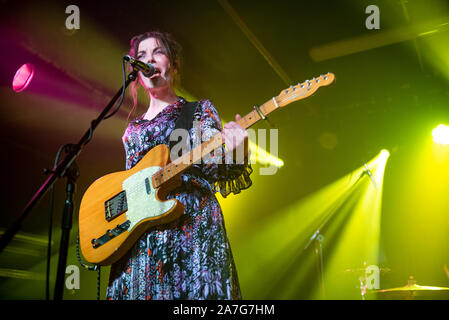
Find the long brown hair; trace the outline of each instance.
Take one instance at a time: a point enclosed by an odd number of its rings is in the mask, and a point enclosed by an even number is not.
[[[182,62],[182,48],[178,42],[174,38],[171,34],[166,32],[155,30],[134,36],[130,42],[130,48],[129,55],[134,58],[136,58],[136,56],[140,42],[146,39],[150,38],[154,38],[158,40],[164,49],[167,55],[171,65],[174,70],[176,70],[172,85],[178,85],[180,81],[180,74]],[[130,84],[130,93],[133,101],[133,105],[131,110],[128,115],[128,122],[131,115],[136,111],[137,105],[138,90],[140,83],[137,79]],[[132,69],[131,65],[129,69]]]

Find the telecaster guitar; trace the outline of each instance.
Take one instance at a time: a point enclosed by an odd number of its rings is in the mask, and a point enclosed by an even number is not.
[[[79,225],[80,245],[84,257],[88,262],[99,265],[109,265],[121,258],[146,231],[149,227],[170,222],[180,217],[184,211],[184,204],[174,199],[166,200],[166,195],[181,184],[179,174],[223,144],[222,134],[218,133],[208,141],[203,143],[182,156],[171,162],[169,148],[165,145],[159,145],[150,150],[134,167],[128,170],[108,174],[96,180],[86,191],[81,201],[79,215]],[[283,90],[278,96],[274,97],[252,111],[238,121],[239,125],[246,129],[272,112],[295,101],[311,96],[319,87],[330,85],[336,77],[331,73],[310,80]]]

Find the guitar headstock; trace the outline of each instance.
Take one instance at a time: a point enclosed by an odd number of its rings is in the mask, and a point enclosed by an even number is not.
[[[311,80],[306,80],[306,81],[295,86],[291,86],[288,88],[281,91],[279,95],[275,98],[279,108],[289,104],[293,102],[307,97],[311,95],[322,86],[327,86],[333,83],[335,79],[335,75],[329,72],[329,73],[320,76]]]

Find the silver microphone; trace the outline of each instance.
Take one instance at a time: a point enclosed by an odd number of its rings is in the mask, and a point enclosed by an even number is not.
[[[132,57],[128,55],[124,55],[123,59],[128,62],[135,68],[142,72],[142,74],[146,77],[151,77],[155,72],[155,66],[149,63],[145,63]]]

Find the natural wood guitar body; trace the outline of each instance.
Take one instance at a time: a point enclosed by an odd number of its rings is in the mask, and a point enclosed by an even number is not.
[[[152,175],[170,162],[169,150],[166,145],[158,145],[147,153],[132,169],[109,174],[98,179],[86,190],[80,205],[79,221],[80,245],[84,258],[91,263],[102,265],[108,265],[113,263],[126,253],[139,238],[151,226],[170,222],[178,218],[184,211],[184,205],[175,199],[165,200],[166,195],[180,184],[179,176],[172,179],[155,190],[151,181]],[[134,194],[134,199],[128,198],[129,209],[109,221],[105,217],[105,202],[123,191],[127,191],[127,198]],[[127,220],[131,222],[129,228],[116,236],[111,235],[111,239],[97,248],[93,246],[92,239],[98,239],[105,234],[119,225],[126,223]],[[146,192],[149,180],[150,192]],[[134,206],[130,205],[134,202]]]

